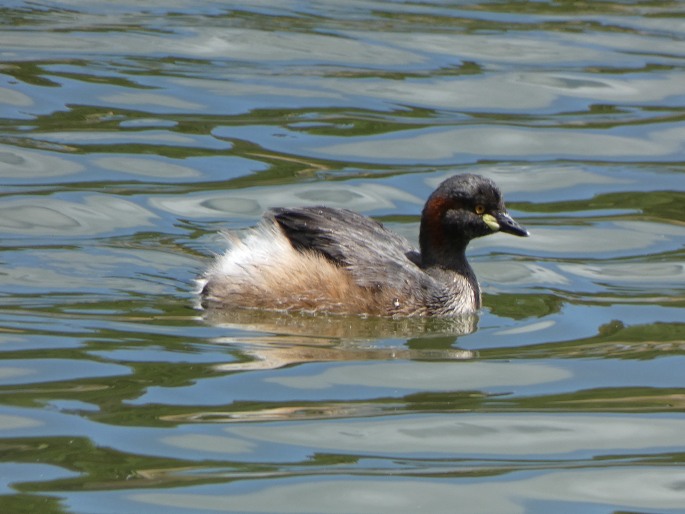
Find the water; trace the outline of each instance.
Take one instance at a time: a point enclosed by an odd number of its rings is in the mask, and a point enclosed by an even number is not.
[[[534,513],[685,512],[684,258],[684,160],[685,7],[678,2],[268,2],[66,2],[5,2],[0,29],[0,263],[0,508],[7,513],[397,512]],[[253,313],[208,317],[194,309],[193,279],[224,245],[218,231],[251,227],[268,206],[324,203],[362,211],[415,240],[422,202],[440,180],[464,170],[490,176],[503,188],[511,211],[534,235],[526,240],[499,235],[474,242],[469,253],[486,295],[477,327],[437,320],[383,320]]]

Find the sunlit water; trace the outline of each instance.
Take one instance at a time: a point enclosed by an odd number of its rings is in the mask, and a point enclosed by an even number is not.
[[[198,512],[348,513],[685,512],[685,334],[684,325],[685,8],[681,2],[416,2],[156,2],[10,2],[0,9],[0,28],[0,264],[0,509],[4,513],[175,513]],[[361,210],[415,241],[422,202],[441,179],[466,170],[494,178],[504,191],[511,211],[534,234],[527,240],[498,235],[474,242],[469,253],[486,294],[477,327],[441,320],[389,320],[251,313],[207,317],[194,308],[194,278],[223,246],[219,230],[250,228],[268,206],[322,204]]]

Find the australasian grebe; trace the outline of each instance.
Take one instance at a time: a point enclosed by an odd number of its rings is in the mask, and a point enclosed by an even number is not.
[[[383,316],[454,316],[475,312],[481,305],[479,284],[465,254],[466,247],[472,239],[500,231],[519,236],[528,236],[528,231],[511,218],[506,210],[501,193],[492,180],[473,174],[461,174],[443,181],[428,199],[422,212],[418,251],[404,238],[371,219],[349,210],[324,207],[277,208],[266,211],[260,224],[242,239],[229,236],[233,246],[217,259],[200,279],[203,306],[224,309],[243,308]]]

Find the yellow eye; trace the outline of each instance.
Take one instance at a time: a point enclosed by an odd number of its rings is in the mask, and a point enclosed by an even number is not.
[[[484,214],[486,210],[485,206],[481,204],[477,204],[474,209],[476,214],[480,215]]]

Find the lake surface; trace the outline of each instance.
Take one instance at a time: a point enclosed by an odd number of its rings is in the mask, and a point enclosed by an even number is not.
[[[5,1],[0,19],[0,508],[3,513],[415,513],[685,513],[685,180],[685,3],[669,1],[537,2],[268,1],[31,2]],[[424,198],[446,177],[468,171],[491,177],[502,187],[511,213],[533,233],[526,240],[498,234],[472,243],[469,255],[485,292],[477,327],[441,320],[390,320],[238,312],[213,317],[195,308],[195,278],[225,245],[219,231],[252,228],[267,207],[321,204],[357,209],[416,241]]]

